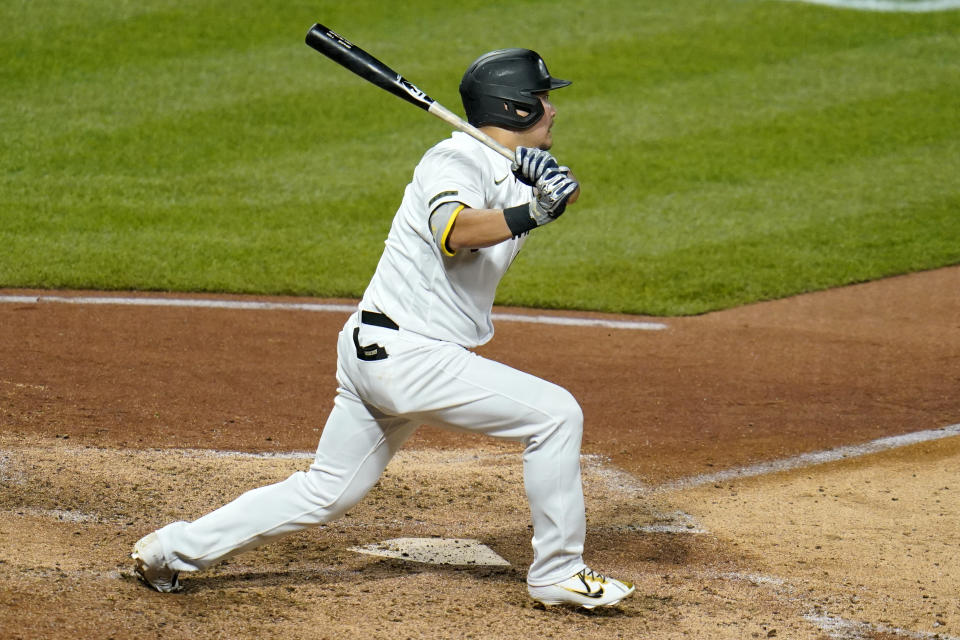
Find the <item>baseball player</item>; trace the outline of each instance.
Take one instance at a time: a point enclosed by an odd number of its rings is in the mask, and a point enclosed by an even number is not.
[[[287,534],[332,521],[353,507],[373,486],[390,460],[421,423],[523,442],[524,483],[533,520],[533,559],[527,578],[529,596],[546,605],[564,604],[587,607],[614,605],[635,591],[632,584],[599,574],[584,563],[585,516],[579,463],[583,413],[571,394],[559,386],[478,355],[469,350],[490,340],[494,332],[490,316],[497,285],[531,232],[557,219],[579,195],[579,183],[550,153],[555,112],[549,93],[571,83],[551,76],[539,54],[527,49],[503,49],[483,55],[467,68],[459,88],[468,121],[517,153],[513,164],[466,134],[456,132],[427,151],[416,168],[394,219],[379,264],[356,310],[338,336],[337,394],[311,466],[274,485],[257,488],[193,522],[174,522],[138,540],[132,554],[138,575],[151,587],[162,592],[179,591],[178,572],[203,570],[232,555],[259,546]]]

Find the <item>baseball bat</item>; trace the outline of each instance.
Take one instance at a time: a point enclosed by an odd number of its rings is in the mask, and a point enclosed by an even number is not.
[[[512,151],[447,109],[388,66],[361,48],[352,43],[324,25],[317,23],[307,32],[306,44],[366,80],[441,119],[457,129],[466,133],[513,162],[516,156]]]

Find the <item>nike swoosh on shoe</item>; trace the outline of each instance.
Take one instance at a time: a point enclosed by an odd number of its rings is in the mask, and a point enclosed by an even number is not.
[[[587,591],[582,591],[565,587],[564,588],[572,593],[586,597],[596,599],[604,597],[604,590],[601,586],[595,591],[591,592]]]

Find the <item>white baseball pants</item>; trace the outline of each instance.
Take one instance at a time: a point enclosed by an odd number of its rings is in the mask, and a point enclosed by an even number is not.
[[[528,584],[542,586],[565,580],[585,567],[582,556],[585,533],[585,518],[579,461],[583,416],[579,405],[570,393],[554,384],[477,355],[457,345],[427,339],[408,332],[360,324],[356,313],[346,324],[338,339],[338,389],[335,404],[321,435],[316,456],[308,471],[295,473],[282,482],[249,491],[232,502],[190,523],[177,521],[157,531],[168,563],[173,570],[191,571],[205,568],[234,554],[260,546],[278,537],[334,520],[358,503],[376,482],[391,458],[421,424],[465,430],[524,443],[524,483],[533,519],[533,561],[528,573]],[[359,326],[359,345],[380,345],[389,356],[378,360],[360,360],[353,333]]]

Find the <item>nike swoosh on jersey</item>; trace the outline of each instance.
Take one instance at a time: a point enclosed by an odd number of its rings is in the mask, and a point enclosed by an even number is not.
[[[509,177],[509,174],[498,180],[496,179],[494,180],[495,184],[495,185],[499,185]]]

